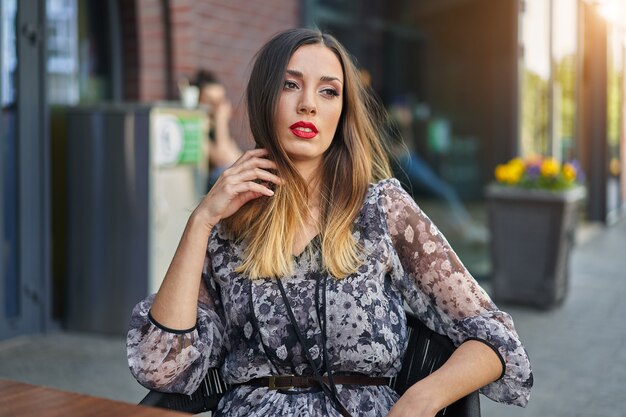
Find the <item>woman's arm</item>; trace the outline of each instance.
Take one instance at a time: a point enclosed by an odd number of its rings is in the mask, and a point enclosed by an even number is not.
[[[234,165],[225,171],[191,215],[171,263],[156,296],[150,312],[153,319],[161,325],[170,329],[190,329],[196,324],[197,304],[202,269],[209,235],[214,225],[222,219],[230,216],[250,200],[264,196],[272,196],[274,191],[254,181],[259,180],[279,185],[283,182],[275,175],[266,170],[276,168],[275,163],[265,158],[267,151],[263,149],[256,149],[245,153]]]
[[[172,261],[157,293],[150,311],[152,318],[161,325],[170,329],[180,330],[193,328],[196,324],[197,312],[197,303],[204,260],[206,252],[206,244],[213,225],[203,221],[195,210],[188,221]]]
[[[470,392],[479,387],[482,393],[495,401],[522,406],[526,405],[533,382],[533,377],[527,353],[520,341],[510,315],[499,309],[466,269],[457,255],[437,228],[394,179],[382,184],[380,204],[393,248],[391,260],[393,266],[391,276],[394,287],[399,290],[413,311],[423,323],[436,332],[448,336],[458,348],[449,363],[411,391],[430,394],[444,389],[450,397],[433,395],[432,408],[446,403],[446,399],[463,397],[458,392]],[[470,354],[464,353],[471,347]],[[486,349],[486,354],[479,353]]]
[[[246,154],[220,176],[215,185],[190,216],[176,252],[157,294],[151,295],[136,305],[131,316],[127,338],[127,356],[130,369],[135,378],[148,389],[157,389],[164,392],[183,392],[189,394],[196,390],[209,367],[218,366],[225,352],[224,337],[224,313],[220,298],[219,289],[212,277],[212,264],[207,252],[208,239],[214,225],[221,219],[230,216],[249,200],[263,196],[272,196],[273,192],[255,180],[280,184],[280,180],[266,170],[275,168],[274,163],[266,159],[267,152],[260,149]]]
[[[387,417],[432,417],[440,410],[476,390],[496,380],[502,375],[503,369],[500,359],[490,347],[480,341],[468,340],[459,346],[445,364],[425,378],[419,381],[407,390],[394,406]]]

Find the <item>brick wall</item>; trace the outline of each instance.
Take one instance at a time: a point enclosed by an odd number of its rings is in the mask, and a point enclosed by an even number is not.
[[[168,57],[165,56],[164,17],[163,9],[161,0],[136,0],[137,35],[138,39],[138,82],[139,93],[137,98],[141,101],[152,101],[165,99],[167,90],[166,79],[167,64]]]
[[[268,0],[261,2],[245,0],[172,0],[168,2],[161,0],[134,0],[136,25],[137,51],[137,90],[136,99],[141,102],[168,99],[167,70],[171,70],[171,79],[174,84],[184,78],[191,78],[199,68],[211,69],[225,85],[234,107],[234,116],[231,126],[234,137],[244,146],[249,146],[250,137],[244,118],[244,89],[253,56],[260,46],[276,32],[299,25],[299,0]],[[169,2],[170,20],[171,56],[167,57],[163,6]],[[132,67],[125,65],[125,81],[131,84]],[[123,3],[131,0],[119,0]],[[177,86],[171,86],[175,92]],[[126,94],[127,99],[133,98]]]

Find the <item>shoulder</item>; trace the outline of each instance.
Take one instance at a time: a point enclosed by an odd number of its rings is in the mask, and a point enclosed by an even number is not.
[[[369,186],[368,193],[366,199],[366,203],[375,203],[379,206],[384,209],[388,208],[396,203],[407,204],[414,204],[413,198],[408,194],[397,179],[392,177],[380,181],[376,183],[371,183]]]
[[[368,197],[373,196],[379,196],[395,192],[404,192],[404,191],[399,181],[395,177],[391,177],[379,181],[375,183],[370,183],[368,190]]]
[[[230,233],[227,229],[222,222],[218,222],[212,230],[208,240],[207,251],[207,255],[210,256],[227,251],[235,242]]]
[[[370,184],[361,213],[361,220],[370,219],[364,223],[373,221],[376,223],[381,222],[386,225],[389,221],[403,216],[410,212],[414,212],[416,208],[416,204],[412,197],[406,192],[399,181],[395,178],[389,178]]]

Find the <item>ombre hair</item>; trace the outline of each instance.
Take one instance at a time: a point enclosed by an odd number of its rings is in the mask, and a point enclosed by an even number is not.
[[[356,271],[363,261],[364,251],[352,234],[354,222],[362,207],[369,184],[391,176],[391,172],[381,138],[385,114],[380,105],[364,86],[359,73],[346,50],[334,37],[316,30],[299,28],[279,33],[263,46],[257,53],[246,90],[248,118],[256,146],[268,150],[269,156],[278,166],[276,174],[286,182],[275,188],[275,195],[252,200],[223,222],[236,239],[245,243],[245,258],[238,270],[251,278],[280,277],[291,274],[293,269],[292,250],[295,236],[304,226],[309,216],[309,198],[308,185],[298,172],[278,140],[275,124],[278,104],[288,63],[294,52],[303,45],[322,45],[330,49],[337,57],[342,66],[344,79],[342,111],[334,138],[324,157],[320,175],[321,198],[319,230],[319,240],[325,269],[336,278],[342,278]]]

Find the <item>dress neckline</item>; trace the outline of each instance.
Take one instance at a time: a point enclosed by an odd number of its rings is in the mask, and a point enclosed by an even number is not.
[[[308,252],[309,247],[313,244],[314,244],[318,243],[320,236],[321,235],[318,233],[312,237],[307,243],[302,250],[297,254],[291,253],[293,259],[299,259],[306,252]]]

